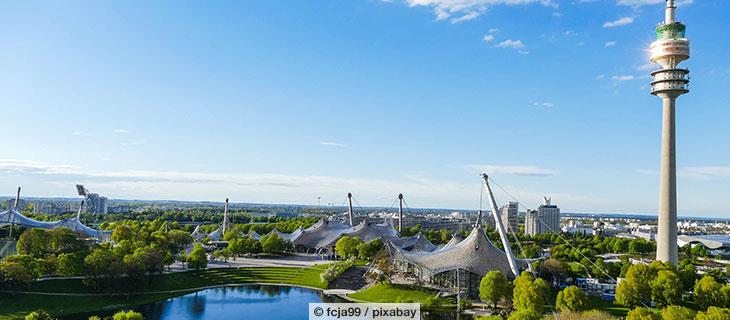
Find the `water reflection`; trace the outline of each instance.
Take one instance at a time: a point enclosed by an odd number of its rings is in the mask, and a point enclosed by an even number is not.
[[[325,295],[318,291],[307,289],[292,287],[264,285],[225,287],[210,289],[155,303],[134,308],[137,311],[142,312],[147,320],[197,319],[264,319],[271,320],[308,319],[308,304],[319,302],[336,303],[347,302],[338,297]],[[453,312],[423,312],[422,319],[427,320],[467,320],[464,316],[458,318]],[[83,318],[75,317],[70,317],[67,319],[86,319],[88,315]],[[102,314],[103,317],[111,314]]]

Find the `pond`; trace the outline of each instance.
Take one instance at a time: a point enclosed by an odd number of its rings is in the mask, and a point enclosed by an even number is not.
[[[213,288],[151,304],[132,308],[144,314],[146,320],[198,319],[252,319],[285,320],[308,319],[308,304],[321,302],[336,303],[347,302],[338,297],[326,295],[319,291],[295,287],[256,285]],[[432,320],[446,320],[457,319],[452,313],[424,313],[421,319]],[[68,319],[76,319],[72,317]]]

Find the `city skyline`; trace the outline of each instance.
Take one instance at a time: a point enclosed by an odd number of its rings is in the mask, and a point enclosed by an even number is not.
[[[634,0],[576,2],[536,1],[464,1],[465,7],[434,1],[354,1],[346,3],[249,3],[223,7],[187,5],[172,8],[170,3],[151,4],[147,11],[137,11],[133,4],[115,3],[54,4],[8,3],[1,5],[0,18],[7,26],[0,33],[9,49],[0,54],[0,109],[6,115],[5,130],[11,134],[0,156],[0,194],[10,195],[19,184],[28,196],[73,196],[76,182],[112,199],[218,200],[228,197],[234,202],[316,204],[318,198],[339,205],[351,191],[363,206],[388,206],[400,192],[412,207],[477,209],[479,202],[479,172],[485,171],[529,208],[536,208],[547,194],[565,212],[657,213],[660,113],[649,91],[647,74],[660,66],[649,65],[647,49],[664,1]],[[730,5],[721,1],[679,1],[682,21],[692,26],[693,59],[685,63],[692,71],[692,94],[684,97],[677,112],[679,216],[727,216],[730,203],[723,191],[730,187],[730,150],[720,148],[729,138],[720,120],[730,115],[717,92],[730,83],[730,67],[721,55],[727,45],[711,40],[728,27],[725,19],[702,18],[722,15]],[[514,199],[496,190],[501,205]]]

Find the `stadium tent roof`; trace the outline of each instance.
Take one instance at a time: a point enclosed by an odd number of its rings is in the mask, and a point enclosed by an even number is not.
[[[313,225],[302,231],[300,235],[292,242],[296,245],[299,245],[308,248],[318,249],[332,246],[339,238],[343,234],[347,231],[350,227],[342,223],[334,221],[329,221],[323,218]]]
[[[260,235],[254,230],[252,229],[246,234],[245,235],[255,240],[259,240],[261,239],[261,235]]]
[[[203,230],[202,231],[201,225],[197,225],[193,232],[192,231],[191,235],[195,240],[199,240],[203,239],[208,236]]]
[[[302,234],[303,230],[301,227],[290,233],[286,233],[278,231],[276,228],[272,229],[267,235],[269,235],[273,233],[276,234],[283,239],[287,241],[293,242]]]
[[[436,250],[437,246],[433,245],[421,232],[413,236],[407,237],[384,237],[384,240],[389,243],[395,248],[402,250],[409,251],[432,252]]]
[[[441,251],[446,250],[455,246],[461,242],[465,238],[459,233],[455,233],[449,241],[443,246],[437,249],[437,250]]]
[[[511,277],[512,274],[506,254],[493,245],[481,228],[474,228],[468,237],[454,246],[434,252],[409,252],[397,247],[393,247],[394,257],[397,260],[404,261],[420,267],[426,275],[431,276],[444,272],[459,269],[466,270],[482,276],[489,271],[496,270],[500,271],[506,276]]]
[[[44,229],[63,228],[67,228],[73,231],[84,235],[88,237],[100,239],[108,239],[112,231],[100,231],[86,226],[75,218],[67,218],[62,220],[50,222],[36,220],[25,216],[13,208],[0,213],[0,226],[3,226],[13,224],[20,225],[27,228],[40,228]]]
[[[390,225],[387,222],[383,224],[377,224],[369,223],[364,220],[361,223],[345,232],[344,235],[359,238],[362,242],[367,242],[383,237],[398,237],[398,232]]]

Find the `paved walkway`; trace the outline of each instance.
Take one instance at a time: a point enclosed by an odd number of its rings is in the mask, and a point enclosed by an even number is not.
[[[267,267],[309,267],[321,264],[335,263],[336,261],[329,260],[319,260],[317,255],[299,254],[292,254],[294,255],[280,257],[270,256],[260,258],[250,257],[242,257],[231,259],[226,262],[222,261],[214,260],[209,261],[208,265],[208,269],[223,268]],[[179,272],[188,270],[184,264],[180,262],[177,262],[170,266],[169,272]]]

